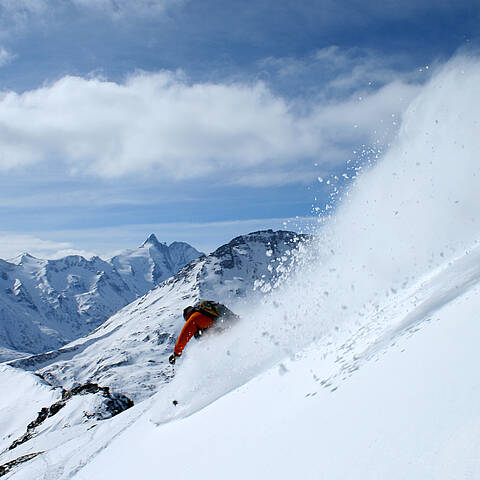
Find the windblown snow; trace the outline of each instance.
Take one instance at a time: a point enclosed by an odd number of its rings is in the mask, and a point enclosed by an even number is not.
[[[13,420],[0,423],[13,432],[1,440],[4,447],[24,428],[29,414],[39,408],[22,399],[37,395],[43,403],[54,401],[56,392],[21,368],[40,371],[51,384],[98,379],[137,400],[133,407],[107,420],[92,420],[62,409],[58,422],[21,445],[0,455],[0,465],[32,453],[39,455],[12,468],[5,478],[24,479],[65,479],[194,478],[417,479],[480,478],[480,381],[476,370],[479,363],[480,260],[478,128],[480,60],[463,57],[451,61],[434,76],[404,114],[399,134],[381,161],[355,180],[335,214],[321,223],[316,240],[297,251],[284,242],[274,270],[280,277],[261,273],[260,251],[269,260],[271,254],[266,242],[235,241],[216,255],[196,260],[141,299],[124,308],[93,333],[49,356],[13,361],[0,372],[6,386],[15,375],[25,395],[10,394],[3,402]],[[197,342],[191,342],[173,370],[165,364],[148,378],[148,357],[165,359],[181,324],[178,316],[184,302],[218,292],[220,300],[242,299],[235,305],[244,319],[222,335],[208,335]],[[173,335],[164,341],[150,341],[161,337],[160,325]],[[245,252],[248,245],[258,253],[246,259]],[[68,415],[72,415],[74,426],[66,427]],[[260,289],[250,297],[250,287]]]

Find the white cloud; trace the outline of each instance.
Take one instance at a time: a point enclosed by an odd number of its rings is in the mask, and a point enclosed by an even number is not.
[[[71,248],[62,249],[58,250],[54,249],[45,251],[39,254],[39,258],[50,259],[58,259],[73,255],[79,255],[85,258],[89,259],[96,254],[88,250],[79,249]]]
[[[72,244],[67,242],[47,240],[35,235],[4,232],[0,232],[0,258],[5,259],[11,259],[23,253],[28,253],[38,258],[46,258],[50,259],[63,257],[67,255],[81,255],[87,257],[91,257],[93,253],[85,250],[79,250],[72,248]]]
[[[65,77],[51,85],[23,93],[7,92],[0,96],[0,171],[50,161],[65,165],[71,174],[86,174],[108,178],[142,174],[155,175],[166,180],[180,180],[204,177],[223,178],[232,183],[252,172],[271,172],[273,185],[295,166],[297,172],[304,172],[315,158],[330,163],[345,161],[352,143],[381,137],[377,131],[382,128],[382,122],[405,107],[418,88],[398,81],[375,92],[366,93],[360,102],[356,96],[345,101],[312,104],[306,114],[297,113],[296,105],[276,95],[263,83],[239,84],[190,83],[180,73],[160,72],[156,73],[138,73],[122,84],[96,79]]]
[[[15,55],[12,54],[4,48],[0,46],[0,68],[8,64],[14,59]]]
[[[424,83],[427,79],[431,70],[402,70],[402,65],[410,65],[410,59],[403,55],[397,54],[386,57],[371,49],[358,47],[344,48],[333,45],[318,50],[305,58],[287,57],[268,57],[259,62],[258,67],[268,72],[281,82],[290,81],[289,85],[298,85],[304,83],[312,87],[309,91],[326,99],[337,99],[346,95],[350,95],[354,91],[368,89],[373,90],[392,82],[400,80],[406,83]],[[313,85],[312,80],[318,83]]]
[[[359,137],[367,135],[370,142],[379,142],[383,145],[390,139],[397,129],[401,114],[404,109],[421,90],[421,86],[408,84],[400,81],[394,81],[379,89],[372,94],[357,92],[346,101],[336,104],[330,104],[316,110],[313,120],[322,129],[326,145],[331,146],[338,144],[348,144],[353,136],[347,126],[352,126],[359,131]]]

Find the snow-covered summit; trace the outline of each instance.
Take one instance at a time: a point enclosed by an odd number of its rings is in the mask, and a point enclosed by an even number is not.
[[[168,248],[171,262],[172,270],[176,272],[195,259],[199,256],[197,251],[192,247],[188,244],[184,242],[172,242]]]
[[[141,246],[142,247],[148,246],[152,246],[156,248],[161,248],[161,246],[166,246],[166,243],[164,242],[160,243],[155,234],[153,232],[145,241]]]
[[[250,301],[252,296],[252,283],[255,289],[263,286],[263,294],[274,286],[278,278],[289,263],[296,259],[292,254],[298,246],[308,240],[310,236],[288,231],[281,231],[265,230],[253,232],[247,235],[238,236],[216,250],[205,259],[205,264],[200,273],[201,284],[200,293],[201,298],[219,297],[228,302],[235,302],[248,296]]]
[[[32,263],[41,263],[45,261],[40,259],[39,259],[26,252],[24,252],[11,259],[8,259],[8,262],[16,265]]]
[[[151,234],[141,246],[135,249],[127,250],[112,258],[110,262],[120,274],[129,287],[136,295],[141,296],[167,278],[173,275],[184,266],[203,254],[184,242],[177,242],[173,243],[169,246],[165,243],[159,241],[155,235]]]
[[[202,254],[187,244],[173,244],[171,249],[151,235],[141,247],[123,252],[107,261],[95,256],[89,260],[77,254],[54,260],[42,260],[25,253],[9,261],[0,260],[0,360],[5,360],[29,353],[38,353],[58,348],[66,343],[89,333],[122,307],[141,296]]]

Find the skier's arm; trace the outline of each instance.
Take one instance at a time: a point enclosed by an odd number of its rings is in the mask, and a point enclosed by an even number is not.
[[[195,312],[190,316],[188,320],[185,324],[177,340],[174,350],[175,355],[180,356],[182,353],[186,345],[196,332],[198,328],[203,329],[210,327],[214,322],[211,318],[199,312]]]

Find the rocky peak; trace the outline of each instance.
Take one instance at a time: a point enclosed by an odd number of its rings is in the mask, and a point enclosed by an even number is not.
[[[30,263],[35,262],[43,262],[40,260],[26,252],[23,252],[23,253],[14,258],[9,260],[9,263],[12,263],[16,265],[21,265]]]
[[[152,246],[158,249],[162,249],[166,247],[166,244],[162,242],[162,243],[157,239],[156,235],[152,233],[145,241],[141,246],[142,247],[147,247]]]
[[[220,257],[232,254],[232,249],[249,246],[255,244],[259,244],[266,247],[274,253],[280,243],[284,246],[289,245],[294,249],[298,243],[310,239],[309,235],[295,233],[295,232],[279,230],[280,231],[274,231],[270,229],[266,230],[258,231],[236,237],[226,244],[221,246],[210,255],[216,257]]]

